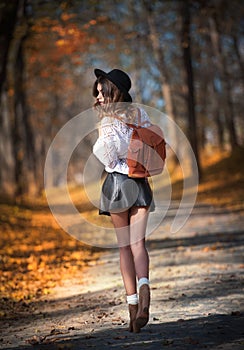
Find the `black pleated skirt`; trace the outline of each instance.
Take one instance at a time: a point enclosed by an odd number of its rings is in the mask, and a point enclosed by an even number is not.
[[[127,175],[116,172],[108,173],[106,177],[102,186],[102,191],[100,201],[99,215],[110,215],[110,213],[115,213],[122,212],[129,209],[134,206],[143,207],[150,206],[150,211],[155,211],[155,206],[152,191],[147,178],[131,178]]]

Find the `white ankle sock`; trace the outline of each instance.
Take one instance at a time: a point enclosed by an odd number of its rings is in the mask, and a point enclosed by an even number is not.
[[[126,296],[127,302],[129,304],[133,305],[137,305],[138,303],[138,298],[137,294],[132,294],[134,295],[130,295]]]
[[[144,277],[143,277],[139,279],[138,283],[138,287],[140,290],[140,287],[144,284],[150,285],[149,284],[149,279]]]

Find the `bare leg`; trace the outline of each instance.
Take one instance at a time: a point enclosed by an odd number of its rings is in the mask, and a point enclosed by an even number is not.
[[[139,208],[131,208],[130,226],[131,248],[134,259],[135,268],[138,279],[144,278],[148,280],[149,276],[149,258],[147,250],[145,244],[145,240],[146,228],[148,216],[148,208],[143,207]],[[133,324],[133,332],[140,332],[140,329],[148,323],[149,317],[150,293],[150,289],[148,284],[142,284],[139,289],[139,305],[137,314],[136,319]]]
[[[130,228],[131,250],[134,258],[134,262],[136,273],[138,280],[143,277],[149,278],[149,258],[147,250],[145,246],[145,240],[146,228],[148,217],[148,208],[144,207],[134,207],[131,209],[130,224]]]
[[[120,258],[120,267],[123,280],[127,296],[128,295],[132,295],[137,293],[136,284],[136,274],[133,256],[129,242],[130,242],[129,214],[129,211],[118,213],[111,213],[112,221],[116,231],[119,246]]]

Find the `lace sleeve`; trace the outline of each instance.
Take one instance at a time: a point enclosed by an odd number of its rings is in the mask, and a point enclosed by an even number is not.
[[[111,169],[115,169],[116,172],[120,167],[124,163],[127,156],[128,148],[130,141],[131,136],[133,129],[127,125],[125,120],[120,119],[111,117],[104,117],[101,122],[100,131],[100,135],[93,147],[93,152],[96,157],[100,160],[100,162]],[[150,119],[148,115],[144,109],[140,109],[141,111],[141,121],[145,127],[151,125]],[[125,166],[123,165],[122,168]]]
[[[115,129],[112,123],[107,121],[108,120],[104,120],[101,124],[100,135],[93,147],[93,152],[98,159],[106,166],[113,168],[115,167],[119,159],[118,155],[117,146],[118,141],[117,140]]]

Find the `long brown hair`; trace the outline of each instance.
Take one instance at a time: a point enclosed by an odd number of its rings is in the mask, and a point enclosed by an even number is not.
[[[96,98],[98,94],[98,92],[97,88],[98,84],[101,84],[102,88],[102,93],[104,97],[104,103],[106,104],[119,102],[123,102],[125,101],[123,93],[118,89],[116,85],[106,78],[102,76],[100,76],[95,82],[93,88],[93,96]],[[94,106],[96,107],[99,103],[97,100]]]
[[[93,86],[93,97],[98,97],[98,91],[97,87],[100,83],[102,87],[102,92],[104,99],[104,105],[101,106],[97,99],[93,107],[99,112],[99,117],[102,118],[106,115],[113,116],[118,116],[122,114],[126,115],[127,122],[131,122],[132,123],[136,115],[134,107],[130,105],[130,103],[125,100],[124,94],[118,89],[116,85],[106,78],[100,75],[95,82]],[[128,103],[122,103],[126,102]]]

